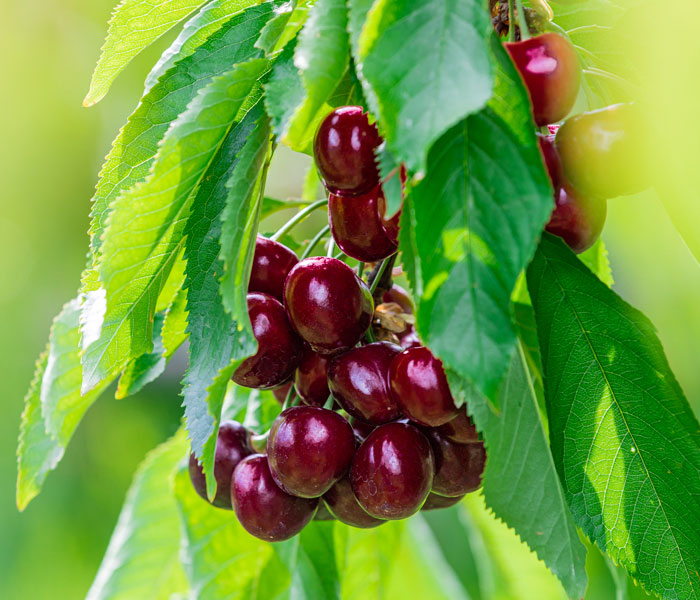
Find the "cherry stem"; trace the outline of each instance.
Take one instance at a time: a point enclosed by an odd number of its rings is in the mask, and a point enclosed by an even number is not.
[[[365,264],[364,262],[360,262],[358,266],[358,270],[357,273],[359,278],[362,278],[364,272]]]
[[[335,248],[335,241],[333,236],[331,235],[328,243],[327,256],[329,258],[333,258],[333,256]]]
[[[368,344],[369,343],[373,343],[377,341],[372,328],[372,327],[371,323],[370,326],[366,332],[365,334],[365,338]]]
[[[335,401],[333,396],[329,394],[329,396],[325,403],[323,407],[324,409],[331,410],[333,406]]]
[[[520,30],[520,35],[521,41],[525,41],[531,37],[524,9],[521,0],[515,0],[517,8],[518,18]]]
[[[270,237],[271,241],[276,241],[283,235],[293,228],[296,225],[317,209],[328,204],[328,199],[322,199],[311,204],[296,214],[279,229],[275,234]]]
[[[251,435],[249,439],[249,444],[253,450],[257,453],[265,454],[267,443],[269,436],[269,429],[266,433],[257,435]]]
[[[308,257],[312,253],[314,248],[330,229],[330,225],[327,225],[323,228],[322,228],[310,242],[300,258],[302,260]]]
[[[509,25],[508,30],[508,36],[509,42],[515,42],[516,38],[515,17],[514,18],[515,13],[514,0],[508,0],[508,21]]]
[[[395,253],[390,256],[384,259],[380,264],[377,270],[370,275],[370,285],[369,290],[372,295],[374,295],[374,293],[377,289],[379,284],[388,268],[393,265],[396,259],[397,254]]]
[[[292,384],[285,398],[285,400],[282,406],[282,411],[283,411],[291,406],[292,400],[296,394],[296,392],[294,384]]]

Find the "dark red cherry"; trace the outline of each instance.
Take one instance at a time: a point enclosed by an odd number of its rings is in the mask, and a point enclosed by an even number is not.
[[[233,474],[231,493],[234,512],[242,526],[252,535],[266,541],[277,542],[289,539],[298,533],[313,519],[319,500],[295,497],[284,492],[273,480],[266,455],[257,454],[248,457],[239,463]]]
[[[455,405],[442,364],[426,347],[413,347],[405,350],[393,359],[390,369],[389,378],[393,395],[405,415],[411,420],[423,425],[434,427],[444,424],[456,416],[458,411]]]
[[[289,272],[298,262],[298,257],[292,250],[277,242],[258,235],[257,237],[249,285],[248,292],[260,292],[268,294],[283,302],[283,292],[285,279]]]
[[[287,409],[280,414],[271,428],[267,444],[267,453],[271,471],[275,480],[285,491],[296,496],[312,498],[321,496],[338,480],[346,474],[350,466],[356,447],[352,426],[341,416],[333,411],[316,407],[298,406]]]
[[[421,511],[425,511],[448,508],[457,504],[464,498],[464,495],[452,497],[441,496],[432,492],[431,492],[421,509]]]
[[[357,528],[372,528],[384,523],[385,521],[371,516],[361,507],[354,495],[349,479],[346,477],[337,482],[329,491],[324,494],[322,504],[326,505],[329,511],[338,521]]]
[[[422,342],[421,342],[413,325],[410,325],[403,333],[399,334],[399,342],[402,348],[406,349],[416,347],[422,346]]]
[[[382,298],[382,302],[387,303],[393,302],[399,305],[406,314],[414,314],[414,305],[410,295],[407,291],[397,284],[393,284],[391,288],[384,293]]]
[[[314,158],[323,183],[331,193],[341,195],[357,195],[368,192],[379,183],[379,173],[376,163],[375,150],[382,142],[375,125],[369,123],[367,115],[360,106],[346,106],[336,109],[326,117],[319,127],[314,140]]]
[[[444,437],[435,429],[428,429],[424,432],[430,440],[435,458],[435,476],[433,481],[432,492],[444,496],[460,496],[479,489],[486,460],[486,452],[483,442],[459,444]]]
[[[378,185],[368,193],[353,197],[347,197],[329,194],[329,222],[334,240],[340,249],[350,257],[366,262],[372,262],[384,259],[394,253],[398,247],[398,227],[400,211],[389,220],[384,218],[386,205],[382,188]]]
[[[316,353],[307,346],[304,351],[303,357],[296,371],[294,383],[297,393],[304,404],[311,406],[316,406],[323,407],[330,394],[327,379],[327,371],[328,357]]]
[[[434,456],[428,439],[414,426],[402,423],[391,423],[377,428],[370,434],[357,451],[351,467],[350,478],[352,489],[360,505],[372,516],[379,519],[405,519],[418,511],[427,497],[431,489],[435,470]]]
[[[277,387],[272,390],[273,395],[279,404],[284,404],[290,389],[292,385],[292,381]]]
[[[546,168],[554,189],[556,190],[562,185],[563,179],[561,161],[557,150],[555,146],[555,135],[543,135],[538,133],[537,136],[540,149]]]
[[[575,193],[566,183],[555,192],[555,207],[545,230],[564,239],[574,252],[579,253],[583,252],[592,246],[599,237],[606,220],[607,210],[607,200],[592,197],[588,197]]]
[[[352,422],[353,431],[356,438],[360,443],[365,440],[368,436],[376,427],[375,425],[371,425],[353,417]]]
[[[388,342],[376,342],[355,348],[331,360],[328,370],[328,381],[331,393],[344,410],[354,417],[370,424],[377,425],[393,421],[402,415],[397,401],[391,394],[388,377],[389,367],[393,359],[402,350],[397,346]]]
[[[348,265],[336,259],[323,257],[314,257],[300,261],[288,275],[285,285],[285,303],[288,315],[293,326],[302,338],[307,341],[313,350],[322,354],[336,354],[347,350],[357,344],[370,325],[374,309],[372,297],[366,285]]]
[[[466,411],[466,405],[459,410],[456,417],[444,424],[438,427],[437,430],[442,436],[456,443],[470,443],[479,441],[478,433]]]
[[[283,305],[270,295],[259,293],[248,293],[247,298],[248,311],[254,335],[258,343],[258,350],[255,355],[244,360],[234,373],[232,378],[235,383],[246,387],[264,389],[279,386],[291,378],[301,359],[303,348],[303,344],[290,325]]]
[[[581,69],[575,49],[567,39],[559,34],[550,32],[526,40],[504,44],[523,79],[531,100],[535,123],[540,127],[563,119],[572,109],[576,100],[580,85]]]
[[[215,451],[214,474],[217,484],[217,489],[212,504],[220,508],[231,509],[231,479],[233,471],[241,460],[252,453],[248,440],[249,436],[249,431],[239,423],[235,421],[226,421],[220,424]],[[202,467],[192,452],[189,462],[189,472],[193,486],[198,494],[207,501],[206,480]]]

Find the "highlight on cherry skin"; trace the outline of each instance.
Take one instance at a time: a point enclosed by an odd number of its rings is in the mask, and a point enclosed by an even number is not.
[[[298,257],[291,249],[276,241],[257,235],[254,254],[248,291],[265,293],[271,295],[282,303],[283,299],[284,282],[289,272],[298,262]]]

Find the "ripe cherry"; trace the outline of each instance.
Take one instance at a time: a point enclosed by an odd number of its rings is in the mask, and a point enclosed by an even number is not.
[[[292,325],[302,338],[307,341],[313,350],[322,354],[337,354],[355,346],[369,327],[374,309],[373,300],[368,288],[349,266],[337,259],[322,257],[314,257],[300,261],[289,274],[285,283],[285,305]]]
[[[231,479],[233,471],[239,462],[248,455],[253,454],[248,442],[249,431],[239,423],[235,421],[226,421],[220,424],[215,451],[214,474],[217,484],[216,494],[211,503],[220,508],[231,509]],[[192,452],[189,461],[189,473],[195,491],[203,498],[208,501],[204,471]]]
[[[353,417],[352,420],[352,425],[356,440],[360,443],[363,442],[376,427],[375,425],[371,425]]]
[[[443,437],[437,430],[431,429],[423,431],[430,440],[434,454],[436,470],[432,488],[434,493],[444,496],[461,496],[479,488],[486,460],[485,446],[482,442],[459,444]]]
[[[402,350],[397,346],[388,342],[377,342],[355,348],[335,358],[330,362],[328,370],[328,381],[330,389],[337,402],[352,416],[372,425],[377,425],[393,421],[402,415],[397,401],[391,394],[388,378],[389,367],[393,359]]]
[[[555,191],[562,185],[563,177],[562,172],[561,161],[557,150],[555,146],[555,135],[543,135],[538,133],[537,136],[540,149],[547,171]]]
[[[442,364],[426,347],[413,347],[405,350],[395,357],[390,365],[389,379],[393,395],[405,415],[413,421],[425,426],[436,427],[447,422],[456,416],[458,411],[455,405]]]
[[[266,541],[277,542],[289,539],[298,533],[313,519],[319,500],[295,497],[284,492],[273,480],[266,455],[256,454],[248,457],[239,463],[233,474],[231,492],[233,508],[238,519],[243,527],[252,535]]]
[[[328,357],[316,353],[307,346],[304,351],[301,361],[296,371],[294,383],[297,393],[300,397],[303,403],[310,406],[317,406],[322,407],[325,403],[330,393],[327,380],[327,375]]]
[[[606,199],[639,192],[649,187],[651,171],[647,154],[648,143],[644,136],[648,130],[638,108],[632,104],[618,104],[572,117],[563,124],[556,134],[555,144],[561,159],[564,173],[576,190],[585,195]]]
[[[291,388],[292,382],[287,383],[277,387],[272,390],[273,395],[279,404],[283,405]]]
[[[334,240],[340,249],[347,255],[364,262],[372,262],[384,259],[394,253],[398,247],[398,229],[400,212],[388,220],[384,218],[386,205],[382,188],[378,185],[368,193],[353,197],[347,197],[331,194],[329,198],[329,222]]]
[[[343,523],[358,528],[372,528],[383,524],[385,521],[371,516],[361,507],[354,495],[349,479],[346,477],[337,482],[323,497],[323,502],[334,517]]]
[[[281,302],[283,299],[283,290],[286,277],[289,272],[298,262],[298,257],[292,250],[277,242],[258,235],[254,254],[248,292],[259,292],[269,294]]]
[[[399,343],[401,347],[405,349],[422,346],[422,343],[419,338],[414,326],[410,325],[403,333],[399,334]]]
[[[367,115],[360,106],[346,106],[336,109],[327,116],[319,127],[314,140],[314,158],[319,172],[325,186],[333,194],[353,196],[368,192],[379,184],[379,173],[376,163],[375,150],[382,142],[375,125],[369,123]]]
[[[355,452],[355,441],[352,427],[343,417],[333,411],[316,407],[298,406],[287,409],[280,414],[271,428],[267,444],[267,453],[270,467],[274,480],[287,492],[296,496],[310,498],[322,496],[333,484],[347,473]]]
[[[550,32],[526,40],[504,44],[526,85],[531,101],[535,123],[540,127],[563,119],[571,110],[576,100],[580,85],[581,69],[575,49],[567,39],[559,34]]]
[[[478,433],[473,423],[467,414],[465,405],[458,413],[457,416],[446,423],[436,428],[440,435],[454,442],[463,444],[475,442],[479,441]]]
[[[248,293],[247,298],[248,310],[253,332],[258,343],[258,350],[255,355],[244,360],[234,373],[232,378],[234,382],[244,387],[264,389],[279,386],[291,378],[301,359],[303,348],[303,344],[290,325],[284,308],[280,302],[269,295],[260,293]]]
[[[379,427],[371,433],[357,451],[351,467],[350,478],[352,489],[360,505],[372,516],[379,519],[402,519],[410,516],[419,510],[430,492],[435,470],[435,462],[429,441],[416,427],[402,423],[392,423]]]
[[[464,495],[452,497],[441,496],[433,492],[431,492],[421,509],[423,511],[448,508],[457,504],[464,498]]]
[[[592,246],[599,237],[606,220],[607,210],[607,200],[575,194],[568,184],[565,184],[556,191],[555,202],[555,208],[545,228],[547,231],[564,239],[574,252],[579,253],[583,252]]]

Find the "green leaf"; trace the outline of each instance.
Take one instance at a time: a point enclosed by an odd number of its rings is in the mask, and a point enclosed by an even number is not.
[[[382,187],[386,202],[385,218],[391,218],[400,210],[403,200],[403,188],[400,175],[400,164],[393,155],[387,148],[385,144],[381,145],[377,153],[377,159]]]
[[[183,231],[191,208],[191,195],[228,132],[239,109],[269,63],[264,59],[253,59],[235,67],[229,72],[214,79],[198,95],[172,125],[162,142],[149,177],[113,201],[98,268],[107,299],[106,310],[99,337],[88,346],[83,355],[83,392],[88,391],[104,378],[123,369],[129,360],[152,350],[152,328],[157,297],[173,265],[184,245]]]
[[[259,390],[247,388],[229,382],[224,400],[221,418],[236,420],[250,430],[260,434],[268,431],[274,420],[280,413],[281,406],[274,397],[270,390]]]
[[[583,531],[646,588],[665,598],[697,599],[700,588],[700,477],[700,428],[670,368],[652,324],[595,277],[559,239],[546,234],[528,271],[528,284],[535,311],[545,375],[545,389],[553,454],[574,518]]]
[[[281,5],[275,17],[264,26],[256,43],[256,47],[265,51],[266,56],[273,54],[285,47],[292,39],[296,37],[306,21],[310,8],[313,4],[315,0],[302,0],[299,2],[292,0]]]
[[[79,320],[81,308],[80,298],[76,298],[65,305],[52,324],[47,351],[39,360],[33,380],[25,400],[25,407],[22,417],[18,450],[17,504],[21,511],[38,494],[49,471],[54,469],[63,456],[65,449],[84,414],[105,388],[111,383],[111,379],[102,382],[93,390],[84,396],[80,394],[81,384],[80,343]]]
[[[434,142],[466,116],[481,109],[492,95],[493,86],[489,41],[492,26],[483,2],[476,0],[429,0],[418,3],[408,0],[393,0],[374,4],[367,14],[367,0],[350,0],[354,57],[366,94],[389,148],[411,172],[425,169],[427,153]]]
[[[83,106],[92,106],[105,96],[115,78],[129,63],[138,54],[202,4],[206,0],[130,0],[122,0],[115,9],[110,20],[108,33],[102,51],[92,78],[89,91],[83,102]]]
[[[166,313],[162,331],[162,339],[165,356],[168,357],[172,356],[175,352],[188,337],[187,330],[188,319],[187,306],[187,290],[182,288],[178,293]]]
[[[257,93],[258,100],[232,128],[211,165],[194,199],[192,213],[185,232],[187,237],[185,255],[187,260],[186,277],[190,366],[183,381],[183,393],[187,427],[195,454],[203,461],[205,473],[212,473],[216,437],[226,386],[235,368],[233,361],[255,351],[255,340],[249,332],[247,336],[239,334],[239,323],[225,310],[219,288],[219,278],[224,271],[219,242],[222,232],[222,214],[227,202],[234,202],[233,190],[250,184],[245,175],[239,180],[233,179],[247,170],[247,165],[241,163],[243,150],[249,153],[248,140],[255,141],[261,130],[260,124],[265,122],[264,109]],[[250,210],[253,204],[249,199],[238,198],[242,214]],[[242,240],[256,239],[253,227],[250,231],[239,231]],[[250,332],[247,309],[237,316],[248,324],[241,330]],[[235,182],[238,187],[229,189],[228,182]],[[240,291],[244,294],[247,289],[247,282]],[[208,480],[210,485],[216,481],[211,476]],[[247,252],[241,252],[243,261]]]
[[[186,593],[187,581],[179,559],[179,513],[173,490],[176,467],[188,453],[188,445],[184,431],[180,430],[175,436],[148,454],[137,470],[123,506],[106,552],[94,581],[87,595],[87,600],[167,600],[175,593]]]
[[[552,210],[551,187],[543,167],[529,115],[529,102],[518,76],[498,40],[493,37],[493,51],[502,68],[496,83],[496,94],[486,109],[469,117],[444,135],[429,154],[426,177],[411,190],[402,214],[400,239],[404,263],[418,304],[417,325],[421,338],[451,369],[474,384],[481,393],[493,400],[515,347],[516,336],[511,318],[510,297],[518,276],[534,252],[537,240]]]
[[[144,96],[156,84],[159,78],[185,57],[190,56],[215,33],[224,26],[229,19],[240,12],[254,5],[260,4],[260,0],[213,0],[205,4],[196,15],[186,22],[179,36],[163,54],[146,78]]]
[[[500,408],[499,414],[494,413],[486,399],[476,394],[469,397],[468,408],[484,438],[488,455],[488,460],[483,481],[483,491],[486,503],[494,513],[518,534],[561,581],[569,597],[580,598],[585,592],[587,581],[585,569],[586,551],[578,536],[574,522],[558,478],[545,430],[541,421],[537,401],[523,351],[519,349],[513,357],[500,390],[497,403]]]

